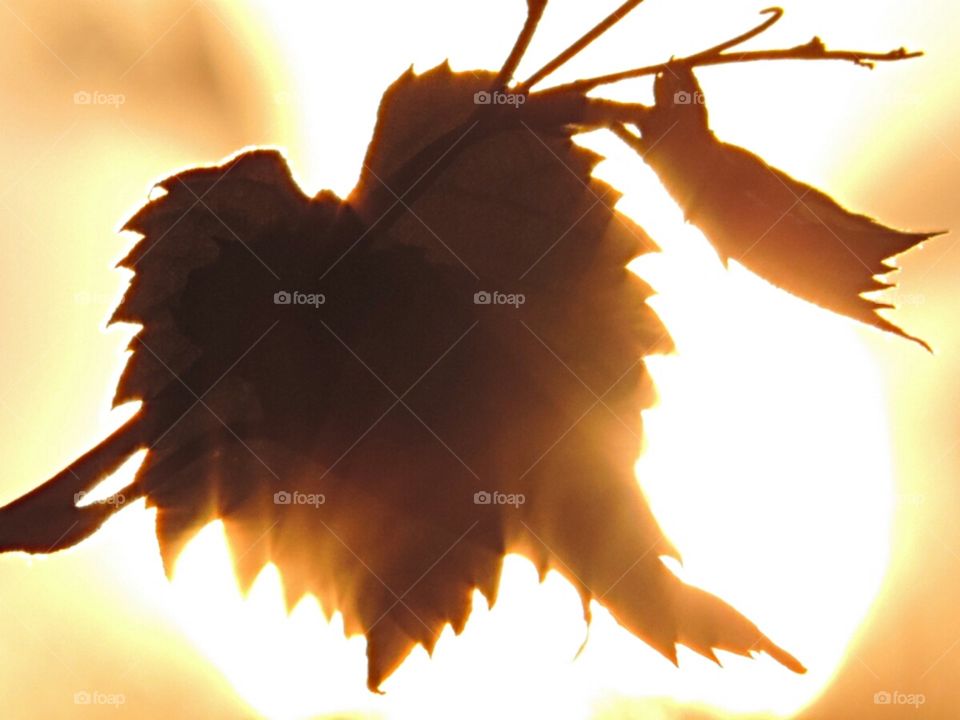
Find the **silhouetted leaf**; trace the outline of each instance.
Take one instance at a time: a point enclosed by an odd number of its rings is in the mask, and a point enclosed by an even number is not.
[[[770,282],[802,298],[836,312],[915,341],[929,349],[925,342],[909,335],[875,312],[893,306],[862,298],[861,294],[893,286],[876,278],[893,270],[889,260],[937,234],[904,232],[885,227],[870,218],[847,211],[827,195],[788,176],[742,148],[719,141],[710,130],[704,96],[691,67],[681,63],[669,65],[655,80],[655,106],[641,124],[643,138],[631,141],[683,209],[687,220],[702,230],[725,263],[732,258]]]
[[[312,591],[327,613],[342,612],[348,632],[363,632],[368,639],[369,685],[375,690],[418,642],[431,650],[447,622],[459,632],[468,619],[474,588],[494,601],[504,553],[522,552],[542,570],[556,569],[579,589],[587,617],[591,599],[607,605],[619,622],[674,661],[677,641],[713,658],[711,647],[742,653],[764,650],[797,671],[802,667],[719,599],[681,583],[659,559],[675,552],[658,527],[632,473],[641,435],[640,412],[654,397],[642,356],[671,348],[667,333],[645,301],[651,290],[624,267],[634,256],[656,248],[639,227],[612,209],[620,194],[590,175],[599,157],[571,143],[571,129],[540,135],[521,123],[474,137],[397,221],[378,232],[377,188],[430,142],[464,123],[474,111],[473,96],[493,80],[491,73],[454,74],[444,65],[419,77],[407,72],[387,91],[361,181],[347,204],[327,193],[310,200],[295,186],[283,158],[274,151],[248,152],[219,167],[187,171],[159,183],[166,194],[147,205],[126,226],[145,235],[121,264],[137,273],[114,318],[142,324],[115,401],[145,400],[137,430],[151,449],[130,491],[157,508],[157,533],[167,572],[188,540],[215,517],[223,519],[241,585],[248,587],[266,562],[281,569],[290,604]],[[324,295],[322,305],[274,304],[282,291]],[[486,292],[513,296],[515,306],[477,303],[475,295]],[[477,504],[485,497],[510,499],[513,504]]]

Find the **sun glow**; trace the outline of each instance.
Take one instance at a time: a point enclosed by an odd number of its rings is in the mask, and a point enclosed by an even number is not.
[[[573,659],[585,635],[575,591],[556,575],[539,586],[533,566],[519,557],[507,558],[500,600],[491,612],[477,594],[472,619],[459,639],[447,630],[430,659],[419,649],[385,685],[386,696],[373,696],[364,689],[365,657],[361,638],[345,639],[339,617],[327,622],[315,601],[307,598],[285,617],[279,573],[268,565],[244,601],[231,574],[221,526],[212,524],[186,549],[173,582],[179,616],[186,630],[254,707],[272,719],[303,718],[322,713],[382,713],[390,717],[447,717],[455,706],[463,717],[540,715],[561,718],[615,715],[635,705],[645,718],[673,702],[696,703],[733,712],[767,712],[784,717],[813,699],[837,669],[848,642],[867,611],[885,571],[892,493],[882,389],[856,334],[846,322],[826,317],[738,270],[727,276],[703,246],[682,264],[699,269],[686,276],[658,267],[663,293],[658,307],[676,336],[679,354],[652,363],[663,400],[647,417],[648,447],[637,467],[658,519],[686,557],[679,574],[737,604],[777,641],[796,653],[810,668],[808,676],[795,677],[767,659],[722,658],[724,670],[682,650],[680,672],[622,629],[598,606],[585,651]],[[671,300],[676,284],[695,284],[708,301],[699,306]]]
[[[638,261],[636,269],[661,290],[654,303],[675,337],[678,353],[651,361],[662,402],[646,415],[648,445],[638,464],[638,475],[663,527],[685,555],[679,575],[730,600],[811,668],[807,676],[794,676],[764,657],[754,661],[725,656],[723,669],[682,650],[680,672],[622,629],[598,606],[585,651],[573,659],[585,636],[575,591],[556,575],[539,586],[533,567],[520,557],[507,558],[500,600],[491,612],[478,593],[473,616],[461,638],[447,630],[430,659],[421,649],[384,685],[385,697],[370,695],[364,687],[365,663],[363,639],[344,637],[339,616],[328,623],[316,602],[307,598],[285,617],[280,575],[268,565],[244,601],[230,572],[222,528],[214,523],[187,548],[173,584],[182,624],[249,703],[270,718],[283,719],[346,712],[403,717],[489,716],[613,717],[634,707],[648,718],[680,701],[736,712],[763,712],[785,717],[808,703],[823,689],[843,659],[846,646],[867,613],[885,572],[893,497],[883,386],[852,323],[803,304],[735,266],[728,272],[664,196],[654,179],[626,158],[604,162],[598,173],[619,187],[631,187],[622,209],[641,217],[654,237],[664,238],[665,253]],[[590,137],[590,145],[615,155],[602,139]]]
[[[585,651],[574,660],[585,633],[575,591],[553,574],[541,586],[531,565],[519,557],[507,558],[499,603],[490,611],[478,594],[468,628],[455,640],[448,628],[431,658],[419,649],[385,685],[383,698],[366,692],[363,639],[344,637],[339,616],[327,622],[315,600],[304,600],[286,617],[278,572],[268,566],[244,600],[231,576],[221,526],[212,524],[186,549],[173,582],[181,624],[248,702],[269,718],[284,719],[345,712],[393,717],[618,717],[635,710],[644,717],[667,717],[677,702],[785,717],[811,701],[832,678],[877,592],[886,569],[893,495],[884,387],[853,324],[801,303],[734,266],[726,272],[696,231],[687,226],[651,174],[608,139],[595,136],[584,141],[608,157],[598,174],[626,193],[620,208],[640,221],[666,252],[638,261],[636,269],[661,293],[653,302],[677,341],[678,354],[650,362],[662,400],[646,417],[647,448],[638,464],[638,475],[660,522],[685,556],[679,575],[728,599],[811,668],[807,676],[795,677],[770,661],[723,657],[724,670],[682,650],[680,672],[622,629],[598,606]],[[292,75],[284,80],[284,106],[302,122],[307,157],[292,163],[315,190],[325,185],[345,194],[355,180],[381,89],[413,58],[421,69],[440,61],[456,46],[455,67],[496,64],[490,42],[507,47],[512,36],[489,18],[517,18],[518,3],[495,3],[470,34],[449,45],[433,30],[399,36],[386,19],[365,28],[367,47],[378,47],[377,62],[355,63],[348,74],[317,75],[337,57],[358,59],[350,36],[337,37],[328,30],[365,21],[345,3],[319,17],[292,2],[276,2],[256,9],[287,54]],[[744,118],[753,148],[810,181],[824,171],[815,154],[781,141],[785,129],[764,127],[754,114]],[[708,90],[717,87],[717,122],[734,129],[744,115],[731,109],[744,98],[744,76],[763,86],[768,69],[754,68],[732,79],[712,71]],[[622,45],[577,68],[588,74],[639,64],[624,51]],[[542,47],[558,48],[582,28],[579,15],[566,26],[548,25]],[[418,8],[434,28],[452,19],[442,5]],[[556,15],[581,12],[557,2]],[[794,119],[808,129],[816,113]],[[790,83],[766,85],[774,94]],[[662,41],[651,38],[653,56]],[[814,134],[830,139],[830,127]],[[819,147],[822,156],[838,149]]]

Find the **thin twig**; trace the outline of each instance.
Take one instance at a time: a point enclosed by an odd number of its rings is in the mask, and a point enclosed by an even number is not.
[[[490,92],[501,91],[510,82],[516,69],[527,50],[546,8],[547,0],[528,0],[528,13],[524,24],[508,57],[505,61]]]
[[[784,13],[783,9],[778,7],[772,7],[761,11],[761,15],[766,14],[770,14],[772,16],[754,28],[742,34],[702,52],[697,55],[702,56],[717,55],[726,50],[741,44],[763,33],[775,24],[783,17]]]
[[[885,53],[874,53],[844,50],[827,50],[820,38],[813,38],[810,42],[792,48],[739,52],[733,55],[724,53],[709,55],[702,53],[657,64],[611,74],[581,80],[545,90],[542,94],[569,92],[587,92],[597,87],[639,77],[654,75],[665,70],[670,65],[703,66],[774,60],[833,60],[848,61],[860,66],[871,68],[878,62],[893,62],[922,56],[923,52],[908,52],[904,47]]]
[[[643,0],[627,0],[618,8],[566,49],[550,61],[521,84],[517,90],[519,92],[527,91],[569,61],[622,19],[630,12],[643,2]]]

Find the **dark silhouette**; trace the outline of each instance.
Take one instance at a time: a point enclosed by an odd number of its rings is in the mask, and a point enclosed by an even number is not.
[[[223,519],[239,579],[246,589],[268,561],[280,568],[289,604],[313,592],[326,612],[342,611],[348,631],[368,638],[368,686],[375,691],[418,642],[431,650],[445,624],[464,628],[475,588],[494,602],[504,553],[521,552],[545,572],[555,568],[580,590],[587,619],[592,599],[604,604],[624,626],[675,663],[678,642],[716,661],[715,649],[746,655],[763,651],[797,673],[804,667],[723,600],[678,580],[660,556],[680,557],[660,530],[633,475],[641,438],[641,413],[654,399],[644,356],[671,350],[668,334],[646,302],[652,290],[624,267],[633,257],[657,249],[641,228],[613,209],[619,193],[590,174],[600,157],[572,143],[575,132],[608,127],[641,153],[725,260],[731,257],[798,296],[900,335],[859,293],[883,287],[872,276],[889,270],[882,262],[930,235],[901,233],[845,211],[827,197],[764,165],[759,158],[712,138],[693,67],[765,59],[899,60],[913,55],[829,51],[818,41],[786,50],[725,53],[777,22],[779,10],[755,30],[689,58],[541,91],[532,89],[638,4],[630,1],[524,83],[509,84],[547,3],[530,1],[528,21],[501,72],[453,73],[445,64],[419,76],[407,71],[385,92],[359,184],[345,201],[328,192],[305,197],[277,151],[247,152],[219,166],[188,170],[158,184],[165,193],[142,208],[125,226],[144,236],[120,264],[136,272],[113,320],[142,324],[113,402],[144,401],[138,415],[41,487],[0,510],[0,551],[54,552],[93,534],[121,504],[76,502],[139,448],[150,450],[123,498],[157,507],[156,529],[167,573],[188,539],[213,519]],[[593,86],[641,75],[656,75],[655,107],[586,98]]]

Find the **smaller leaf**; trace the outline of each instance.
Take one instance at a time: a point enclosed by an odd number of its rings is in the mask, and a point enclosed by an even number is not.
[[[731,258],[780,288],[817,305],[916,342],[929,350],[927,343],[908,334],[875,311],[894,306],[865,298],[861,295],[893,286],[877,278],[895,269],[890,260],[940,233],[916,233],[893,230],[868,217],[847,211],[826,194],[787,175],[743,148],[719,141],[710,130],[703,93],[691,67],[673,63],[655,81],[656,106],[639,122],[642,138],[621,130],[617,133],[636,149],[658,174],[665,187],[683,209],[687,220],[701,229],[726,264]]]

